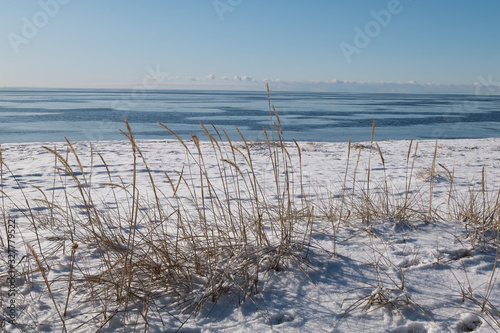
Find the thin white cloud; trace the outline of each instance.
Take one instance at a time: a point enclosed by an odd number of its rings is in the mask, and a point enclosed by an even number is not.
[[[215,89],[244,90],[265,89],[267,83],[271,89],[278,91],[306,91],[329,92],[349,92],[372,93],[451,93],[487,95],[500,95],[500,85],[490,78],[469,84],[435,83],[421,83],[415,80],[388,82],[381,81],[377,82],[365,81],[344,80],[340,79],[299,81],[287,80],[280,78],[271,79],[267,78],[263,79],[256,79],[252,76],[246,75],[241,76],[237,75],[230,76],[217,76],[214,74],[210,74],[202,78],[189,76],[184,78],[173,77],[169,77],[167,81],[161,84],[164,89],[176,88],[176,86],[189,89]]]
[[[234,81],[249,82],[258,82],[251,76],[244,75],[242,76],[234,75],[233,79]],[[264,79],[263,82],[265,81]]]
[[[255,80],[250,76],[245,76],[247,75],[243,76],[240,78],[244,81],[248,82],[252,82]]]

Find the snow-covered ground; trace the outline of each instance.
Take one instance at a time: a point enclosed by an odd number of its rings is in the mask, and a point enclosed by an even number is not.
[[[131,312],[140,315],[126,319],[116,301],[104,291],[89,288],[84,279],[100,277],[114,267],[103,267],[99,245],[84,242],[85,233],[94,229],[71,231],[69,215],[85,215],[85,207],[78,207],[77,198],[92,191],[93,205],[101,211],[117,211],[119,205],[132,215],[117,217],[117,224],[133,219],[131,196],[138,193],[142,207],[165,205],[166,219],[175,211],[192,209],[192,213],[216,194],[207,191],[195,195],[199,202],[193,202],[193,191],[200,191],[200,157],[193,142],[185,142],[192,155],[177,141],[137,141],[150,173],[137,152],[136,193],[134,189],[134,155],[129,141],[116,141],[74,144],[83,169],[65,143],[6,144],[1,146],[3,166],[0,183],[1,205],[5,228],[1,231],[2,247],[0,258],[2,325],[8,331],[62,331],[64,322],[67,331],[142,331],[161,332],[181,330],[187,332],[223,331],[232,332],[457,332],[469,331],[488,332],[500,331],[500,283],[496,266],[497,234],[491,226],[499,223],[495,200],[499,187],[500,138],[475,140],[440,140],[412,142],[408,141],[382,141],[370,148],[370,143],[352,143],[350,151],[347,143],[300,143],[300,157],[295,144],[287,142],[289,169],[280,168],[279,179],[285,181],[285,170],[290,170],[291,195],[287,196],[297,210],[306,205],[309,212],[296,221],[294,239],[299,254],[289,257],[272,270],[262,266],[256,288],[260,291],[242,299],[243,294],[229,288],[214,303],[209,296],[199,307],[172,303],[172,299],[158,292],[140,304],[131,300]],[[243,157],[247,152],[243,142],[232,143],[240,150],[238,161],[223,161],[210,142],[202,141],[199,148],[203,153],[203,174],[212,181],[213,188],[224,192],[224,182],[220,181],[221,165],[236,170],[236,164],[248,179],[255,176],[269,207],[281,198],[274,179],[273,160],[265,143],[251,143],[252,173]],[[251,187],[241,183],[239,198],[244,202],[252,194]],[[15,326],[7,323],[10,304],[15,304]],[[190,305],[196,305],[206,294],[193,292]],[[57,161],[55,155],[41,146],[59,151],[61,159]],[[36,263],[28,245],[38,254],[40,263]],[[7,277],[15,278],[15,289],[11,290]],[[7,234],[14,234],[9,251],[7,244]],[[135,226],[142,233],[141,225],[145,221],[139,220]],[[160,194],[153,193],[151,178]],[[14,266],[8,261],[15,250]],[[221,151],[230,152],[226,142]],[[478,223],[489,226],[485,232]],[[226,190],[234,195],[236,187]],[[72,243],[78,244],[72,255]]]

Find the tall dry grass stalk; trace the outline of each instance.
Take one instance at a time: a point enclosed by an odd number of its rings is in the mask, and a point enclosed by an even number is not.
[[[432,209],[432,205],[434,182],[435,169],[438,145],[438,141],[436,139],[434,153],[431,167],[430,178],[430,183],[429,202],[429,208],[428,219],[431,220],[433,219]]]
[[[370,184],[371,164],[371,158],[373,146],[374,137],[375,129],[375,120],[373,120],[372,127],[371,137],[369,151],[368,166],[367,173],[366,192],[367,202],[370,202]],[[370,224],[371,218],[370,210],[369,207],[367,210],[366,223],[367,227]]]
[[[42,264],[39,259],[37,254],[33,248],[28,244],[28,248],[34,259],[42,276],[46,286],[52,302],[61,321],[64,333],[65,332],[67,332],[65,321],[63,317],[60,312],[59,308],[52,292],[51,289],[49,281],[45,272],[46,269]]]

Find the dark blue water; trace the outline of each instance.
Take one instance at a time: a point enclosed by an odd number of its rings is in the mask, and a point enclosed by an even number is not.
[[[210,124],[214,124],[218,129],[224,128],[232,140],[239,138],[234,126],[239,128],[247,140],[265,140],[262,129],[270,126],[270,116],[266,91],[257,92],[239,91],[151,91],[141,93],[128,90],[51,90],[1,89],[0,94],[0,143],[19,142],[64,141],[64,136],[73,141],[87,141],[125,139],[120,130],[126,130],[123,120],[127,117],[137,139],[173,139],[172,135],[155,122],[160,121],[186,140],[193,133],[206,140],[199,122],[205,124],[213,134]],[[353,141],[370,140],[372,121],[376,121],[375,139],[427,139],[500,137],[500,96],[390,94],[286,92],[271,92],[271,103],[277,108],[286,139],[301,141],[325,141],[330,142],[347,141],[351,136]]]

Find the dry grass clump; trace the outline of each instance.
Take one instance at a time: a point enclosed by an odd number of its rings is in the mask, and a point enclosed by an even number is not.
[[[484,166],[482,169],[480,186],[469,185],[467,192],[460,192],[454,191],[450,188],[449,200],[450,204],[450,215],[455,219],[464,223],[468,232],[467,236],[470,240],[473,247],[475,247],[477,243],[482,244],[483,248],[490,244],[496,244],[500,226],[500,190],[491,190],[487,188],[486,174],[486,170]]]
[[[404,188],[397,187],[392,184],[387,174],[385,157],[382,149],[378,144],[373,142],[369,145],[349,145],[347,163],[341,193],[341,199],[335,203],[330,202],[331,216],[338,217],[338,220],[360,220],[367,225],[374,221],[389,221],[404,222],[424,220],[428,218],[429,204],[428,193],[425,192],[422,184],[416,182],[414,171],[417,158],[418,143],[410,142],[406,156],[405,177]],[[376,155],[380,161],[382,173],[382,177],[374,180],[370,164],[372,160],[372,155]],[[369,154],[368,161],[368,168],[365,175],[359,173],[360,161],[363,154]],[[354,167],[350,165],[350,157],[353,147],[358,151],[353,157],[355,162]],[[348,180],[348,174],[352,174],[352,180]]]
[[[177,321],[179,327],[183,327],[185,314],[197,313],[206,301],[215,302],[224,294],[240,301],[258,294],[261,276],[268,270],[279,270],[291,263],[301,264],[309,249],[308,238],[312,232],[312,207],[294,184],[301,173],[300,162],[293,161],[289,152],[290,146],[285,143],[279,117],[275,109],[270,107],[272,131],[264,130],[266,141],[257,145],[266,149],[271,167],[273,186],[264,186],[254,169],[252,151],[256,144],[248,144],[240,132],[242,143],[234,144],[224,130],[212,127],[212,133],[203,126],[206,137],[216,158],[216,176],[210,173],[199,138],[193,134],[190,143],[181,139],[165,125],[159,124],[173,134],[185,149],[186,163],[178,170],[163,173],[171,188],[160,187],[135,139],[131,128],[126,120],[127,132],[122,132],[130,142],[133,170],[130,179],[114,176],[103,157],[97,153],[100,161],[105,167],[109,182],[98,184],[93,182],[94,154],[91,147],[91,166],[82,165],[80,157],[71,143],[67,141],[68,151],[61,151],[48,147],[43,147],[54,156],[56,179],[63,187],[73,184],[75,191],[65,190],[64,198],[54,198],[40,189],[41,199],[37,199],[33,207],[26,198],[27,209],[19,208],[30,220],[36,234],[40,237],[37,227],[63,229],[72,243],[66,245],[64,239],[59,239],[60,251],[71,247],[70,272],[66,282],[66,304],[56,304],[53,287],[49,291],[54,304],[65,315],[74,311],[68,304],[71,295],[81,297],[98,311],[88,322],[100,327],[111,326],[118,320],[122,326],[133,324],[137,327],[148,327],[148,312],[166,313]],[[28,269],[40,272],[47,288],[51,285],[45,272],[52,269],[50,261],[43,259],[45,252],[40,244],[36,249],[29,248],[36,261],[29,260]],[[153,199],[145,201],[137,182],[140,170],[146,171]],[[108,187],[113,202],[97,202],[94,187]],[[94,260],[85,261],[74,256],[77,248],[79,253],[91,253]],[[76,290],[90,290],[90,294],[82,297]],[[32,280],[38,279],[38,273],[33,272]],[[301,151],[296,142],[292,148]],[[63,324],[68,319],[61,316]],[[298,194],[302,198],[296,203]]]

